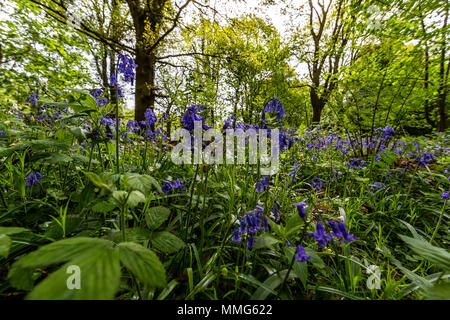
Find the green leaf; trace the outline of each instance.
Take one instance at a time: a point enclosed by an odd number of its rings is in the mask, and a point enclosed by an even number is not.
[[[278,240],[269,234],[265,233],[255,239],[254,249],[266,248],[273,249],[273,245],[279,242]]]
[[[147,225],[150,229],[154,230],[161,226],[166,220],[170,214],[170,209],[160,206],[156,206],[158,207],[153,207],[149,209],[146,213],[145,218]]]
[[[292,270],[295,274],[301,281],[304,287],[306,288],[306,285],[308,273],[308,263],[306,262],[302,262],[294,261],[293,265]],[[290,262],[292,260],[293,256],[295,253],[295,249],[293,248],[286,248],[286,254],[287,260]]]
[[[104,248],[112,247],[114,243],[103,239],[78,237],[59,241],[41,247],[37,250],[25,256],[13,264],[8,274],[8,279],[12,285],[14,287],[20,290],[30,290],[32,287],[34,279],[33,278],[34,269],[41,268],[78,258],[88,257],[98,251],[100,251]]]
[[[129,242],[119,243],[120,260],[126,268],[136,276],[140,280],[144,283],[152,287],[164,288],[166,284],[165,270],[162,264],[154,252],[138,244]]]
[[[254,293],[250,299],[253,300],[263,300],[267,298],[270,294],[274,292],[277,287],[283,282],[285,277],[287,273],[287,270],[283,270],[278,273],[274,273],[263,282],[263,286],[260,286]],[[289,275],[288,280],[296,277],[294,273],[291,272]]]
[[[161,187],[157,181],[157,180],[150,176],[146,175],[141,175],[134,173],[127,173],[126,175],[128,178],[127,184],[131,189],[140,191],[144,194],[149,194],[154,187],[160,194],[163,193]]]
[[[159,250],[160,250],[165,253],[173,253],[179,250],[185,246],[185,243],[179,238],[171,233],[166,231],[161,231],[163,232],[158,232],[154,233],[154,235],[152,239],[152,245]]]
[[[102,213],[106,213],[111,211],[117,206],[115,203],[108,201],[100,201],[93,206],[92,209],[95,212]]]
[[[84,172],[85,174],[92,183],[103,190],[108,193],[112,193],[113,192],[113,188],[111,186],[109,182],[106,178],[104,179],[101,178],[96,174],[92,172]]]
[[[146,198],[142,192],[135,190],[133,191],[131,191],[128,197],[127,204],[132,208],[136,207],[139,203],[144,203],[146,202]]]
[[[24,228],[18,227],[1,227],[0,225],[0,235],[7,235],[19,233],[26,232],[30,231],[29,230]]]
[[[300,231],[302,226],[304,223],[303,218],[302,220],[298,214],[295,214],[288,218],[288,219],[286,223],[286,235],[288,236],[295,233],[296,232]]]
[[[429,261],[434,264],[442,267],[449,272],[450,269],[450,253],[442,248],[436,247],[421,239],[416,239],[401,235],[399,235],[402,240],[406,242],[413,251],[418,255]]]
[[[57,271],[53,273],[37,285],[31,293],[26,297],[27,299],[52,300],[70,299],[73,300],[106,300],[113,299],[120,285],[120,270],[119,253],[117,248],[113,248],[101,247],[94,251],[90,251],[89,255],[81,255],[72,260]],[[71,274],[67,273],[67,268],[72,265],[79,267],[80,273],[80,289],[69,289],[67,283]]]
[[[6,258],[8,256],[11,245],[11,238],[4,234],[0,234],[0,256]]]
[[[134,228],[127,228],[126,231],[126,240],[132,242],[137,242],[146,240],[150,239],[151,233],[148,229],[140,227],[136,227]],[[114,235],[114,242],[119,243],[124,241],[122,238],[122,232],[116,232]]]

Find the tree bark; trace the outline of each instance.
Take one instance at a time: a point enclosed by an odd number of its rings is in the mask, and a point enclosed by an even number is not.
[[[136,62],[138,66],[136,69],[136,83],[135,106],[135,120],[140,121],[145,120],[145,111],[149,108],[154,109],[155,97],[156,97],[154,85],[155,81],[155,72],[156,58],[154,53],[149,53],[145,52],[142,48],[137,48],[136,53]]]
[[[440,119],[439,124],[438,131],[442,132],[447,129],[447,114],[446,110],[447,106],[446,103],[446,99],[448,87],[448,77],[449,73],[450,61],[448,66],[445,72],[446,48],[446,29],[448,21],[448,11],[447,9],[444,21],[442,39],[441,50],[440,73],[440,78],[439,98],[438,103]]]

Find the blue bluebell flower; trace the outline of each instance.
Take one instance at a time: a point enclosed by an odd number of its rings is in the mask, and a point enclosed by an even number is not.
[[[304,220],[306,217],[306,215],[305,206],[308,205],[304,202],[300,202],[298,203],[294,203],[292,206],[296,208],[297,208],[298,213],[300,217]]]
[[[305,253],[305,249],[300,245],[298,245],[297,248],[297,253],[295,255],[295,260],[299,262],[303,262],[310,261],[310,255]]]
[[[25,186],[29,187],[33,185],[37,185],[39,184],[39,180],[43,178],[43,174],[42,176],[39,172],[32,173],[34,172],[30,172],[28,176],[25,178],[26,182],[27,182]]]
[[[256,192],[259,193],[261,193],[269,187],[268,176],[264,176],[266,177],[261,178],[261,180],[257,182]]]
[[[250,235],[248,240],[247,242],[247,246],[250,250],[251,249],[254,247],[254,236],[252,235]]]
[[[319,222],[318,221],[316,228],[317,231],[310,234],[317,242],[320,248],[322,248],[326,247],[327,243],[328,242],[332,240],[332,237],[326,233],[324,228],[322,224]]]
[[[232,241],[237,242],[241,242],[242,240],[242,239],[238,232],[238,229],[235,229],[234,232],[234,234],[232,238],[231,239]]]

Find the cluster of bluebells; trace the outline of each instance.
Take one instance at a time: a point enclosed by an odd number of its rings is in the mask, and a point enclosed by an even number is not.
[[[36,106],[37,106],[37,100],[39,100],[39,96],[38,93],[31,93],[30,97],[26,98],[25,102],[30,103]]]
[[[355,169],[362,169],[366,167],[369,163],[369,162],[364,160],[355,158],[356,159],[353,159],[349,162],[346,163],[350,168]]]
[[[311,183],[312,187],[316,189],[316,190],[320,190],[322,187],[322,182],[320,178],[316,177],[311,181]]]
[[[245,216],[241,217],[239,225],[235,228],[234,233],[231,240],[235,242],[241,242],[243,235],[247,235],[248,237],[246,246],[251,250],[254,246],[254,239],[255,235],[259,230],[263,230],[267,231],[270,230],[267,217],[263,214],[265,209],[258,205],[253,210],[246,212]]]
[[[256,191],[257,193],[261,193],[269,188],[269,185],[268,176],[264,176],[257,182]]]
[[[25,177],[26,182],[25,186],[27,187],[31,187],[33,185],[37,185],[39,184],[39,180],[43,178],[43,174],[42,176],[39,172],[30,172],[26,178]]]
[[[282,118],[286,116],[284,108],[281,103],[280,101],[279,101],[275,98],[273,98],[265,107],[262,112],[262,122],[266,125],[267,125],[266,114],[268,113],[272,113],[272,112],[276,114],[278,123],[281,125]]]
[[[108,104],[108,100],[107,99],[103,97],[104,92],[104,88],[99,88],[101,89],[91,89],[90,92],[91,96],[94,97],[95,101],[96,101],[98,106],[100,107]]]
[[[206,107],[193,105],[189,107],[183,116],[181,122],[183,124],[183,128],[187,130],[192,133],[194,129],[194,122],[197,121],[201,121],[202,123],[202,128],[205,130],[212,128],[204,123],[205,117],[199,115],[198,112],[201,111],[205,110],[205,108]]]
[[[343,242],[346,244],[352,241],[356,241],[356,237],[348,233],[344,224],[340,221],[336,222],[332,220],[328,220],[328,224],[331,229],[331,233],[328,234],[325,229],[321,222],[318,222],[316,226],[316,232],[308,233],[308,236],[313,237],[317,243],[320,248],[325,248],[328,242],[332,241],[334,239],[338,241]]]
[[[384,189],[386,187],[384,183],[376,182],[370,187],[371,191],[372,192],[380,189]]]
[[[177,180],[173,182],[169,181],[164,181],[162,186],[161,188],[164,193],[166,195],[176,190],[181,190],[185,191],[186,189],[185,181],[183,181],[179,179],[177,179]]]
[[[135,73],[134,69],[138,66],[137,65],[134,60],[130,55],[126,54],[119,54],[118,57],[119,62],[118,64],[117,71],[122,74],[125,82],[130,82],[132,86],[133,84],[134,86]]]
[[[417,156],[415,160],[417,162],[418,162],[421,167],[426,167],[426,164],[431,164],[434,159],[434,158],[439,156],[438,154],[426,153],[421,156]]]
[[[381,133],[381,135],[380,139],[383,141],[393,138],[395,134],[395,132],[394,128],[387,126],[384,128],[379,128],[375,129],[375,132],[379,134]],[[377,135],[375,138],[375,142],[377,139]]]

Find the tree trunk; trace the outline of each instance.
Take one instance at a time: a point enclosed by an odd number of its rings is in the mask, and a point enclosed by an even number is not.
[[[447,114],[446,109],[447,107],[446,102],[446,98],[448,87],[448,77],[449,73],[450,61],[446,71],[445,72],[446,50],[446,29],[448,21],[448,10],[447,8],[442,30],[442,34],[443,38],[442,39],[441,50],[440,73],[440,79],[439,98],[438,103],[440,119],[439,124],[438,131],[442,132],[447,129]]]
[[[311,88],[310,93],[310,97],[313,111],[312,124],[316,124],[320,123],[322,110],[323,110],[325,105],[324,101],[320,98],[319,97],[315,89]]]
[[[149,53],[142,49],[144,48],[137,48],[136,53],[136,64],[138,65],[136,69],[136,83],[135,106],[135,120],[140,121],[146,120],[144,115],[147,108],[153,109],[155,101],[155,73],[156,57],[154,53]]]

